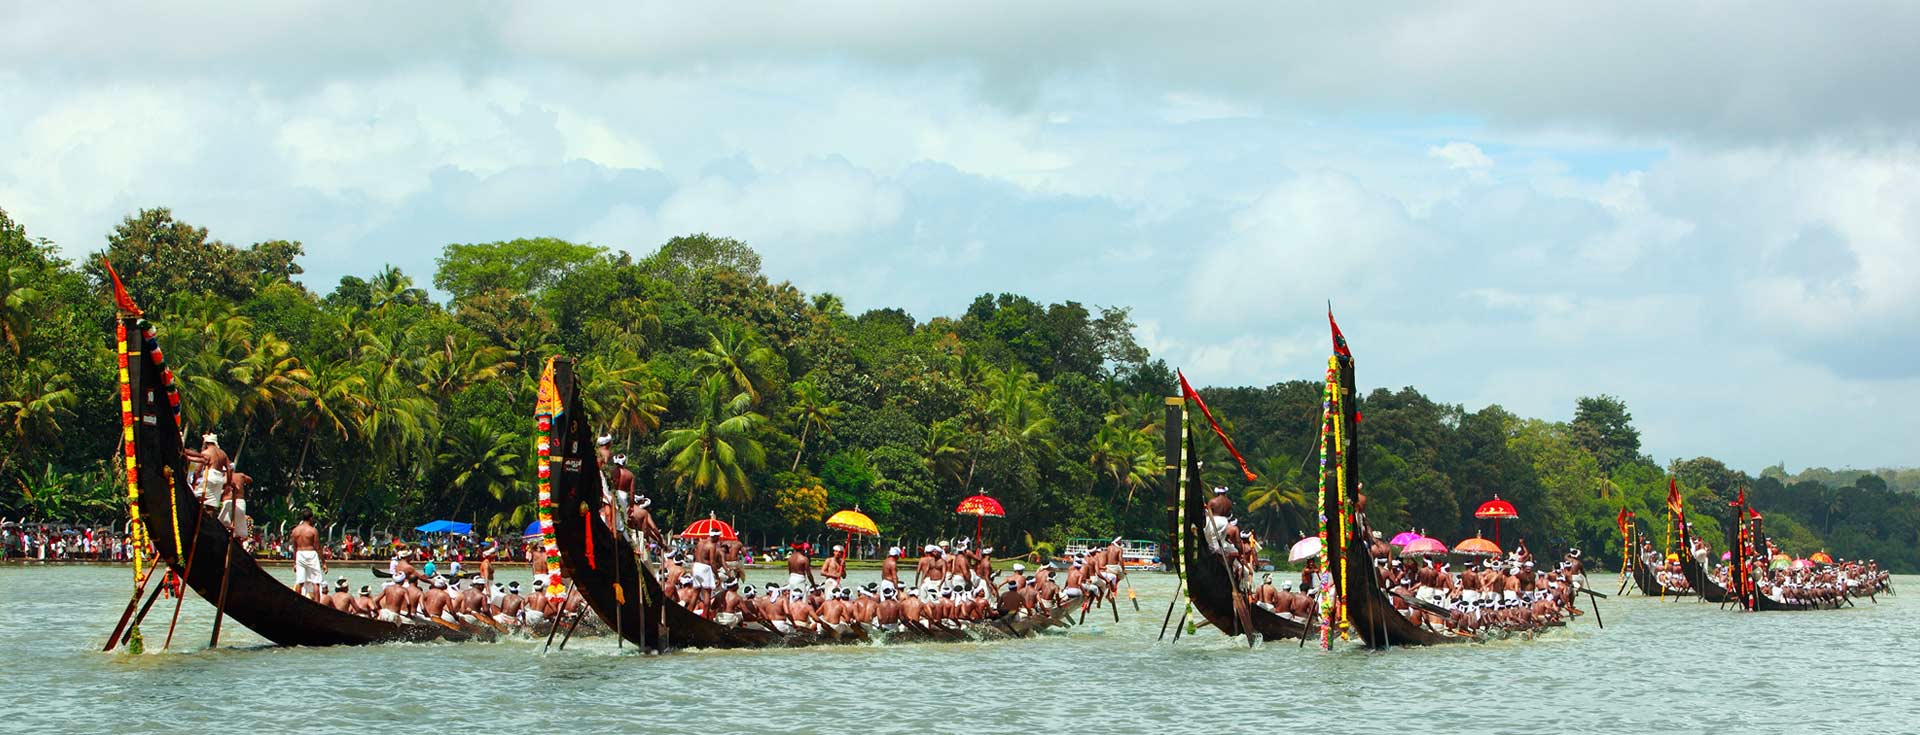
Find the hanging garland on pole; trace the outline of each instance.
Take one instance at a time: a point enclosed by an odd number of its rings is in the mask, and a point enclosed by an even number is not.
[[[116,321],[116,341],[120,398],[122,414],[122,447],[125,465],[130,519],[129,539],[134,576],[136,583],[143,578],[145,547],[148,542],[141,514],[138,489],[138,467],[134,442],[134,418],[132,402],[127,329],[124,321]]]
[[[553,417],[560,412],[560,401],[554,379],[554,357],[548,357],[538,383],[535,409],[538,488],[537,507],[541,541],[548,562],[547,591],[548,595],[562,595],[567,592],[558,574],[553,573],[561,559],[553,524],[553,509],[551,475],[551,432],[553,428]]]

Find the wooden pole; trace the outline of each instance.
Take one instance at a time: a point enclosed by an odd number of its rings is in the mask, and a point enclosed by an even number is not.
[[[223,569],[219,591],[216,602],[216,614],[210,639],[209,648],[215,648],[218,644],[221,628],[230,575],[233,543],[231,541],[223,546]]]
[[[171,620],[167,637],[163,643],[163,651],[169,647],[176,628],[179,615],[185,595],[186,588],[190,586],[190,577],[194,559],[197,555],[197,544],[200,537],[199,529],[205,514],[196,501],[196,513],[194,522],[193,537],[189,544],[187,558],[183,565],[183,572],[180,576],[182,584],[182,588],[176,598],[176,607]],[[163,466],[162,473],[167,484],[169,493],[177,497],[177,493],[171,468]],[[176,537],[176,547],[179,542]]]
[[[552,644],[554,637],[557,632],[561,622],[561,617],[565,614],[566,600],[571,597],[572,587],[572,583],[571,580],[563,592],[562,602],[559,613],[555,615],[552,628],[550,627],[549,634],[541,652],[544,654]]]
[[[1172,621],[1172,617],[1173,611],[1177,605],[1184,591],[1184,579],[1181,579],[1177,584],[1175,593],[1170,600],[1169,607],[1160,630],[1159,638],[1156,640],[1164,640],[1166,632]]]
[[[157,564],[148,569],[137,582],[130,599],[126,607],[109,637],[102,652],[109,652],[117,646],[123,632],[140,601],[141,595],[155,570],[162,565]],[[4,555],[4,550],[0,550],[0,555]]]

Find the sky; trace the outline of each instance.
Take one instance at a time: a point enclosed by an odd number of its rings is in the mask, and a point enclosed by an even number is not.
[[[288,238],[306,244],[304,283],[318,291],[392,263],[425,283],[444,244],[549,235],[644,254],[678,233],[709,232],[749,241],[774,279],[841,296],[851,311],[899,305],[921,319],[958,314],[982,292],[1131,307],[1142,343],[1205,386],[1318,378],[1328,349],[1324,313],[1330,300],[1356,353],[1362,387],[1415,387],[1440,401],[1565,421],[1579,396],[1609,393],[1625,399],[1655,460],[1711,455],[1741,469],[1920,465],[1920,96],[1911,91],[1920,56],[1920,3],[1408,3],[1353,10],[1322,3],[738,3],[583,3],[556,14],[535,3],[377,4],[334,1],[212,6],[193,1],[6,4],[0,20],[0,207],[72,257],[96,250],[123,216],[157,205],[233,244]]]

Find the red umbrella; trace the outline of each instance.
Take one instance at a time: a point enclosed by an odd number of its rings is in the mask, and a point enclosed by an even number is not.
[[[963,499],[956,508],[955,512],[962,515],[976,515],[976,547],[980,545],[981,529],[984,517],[992,517],[1001,518],[1005,516],[1004,509],[998,501],[984,494],[980,494]]]
[[[733,528],[729,524],[714,517],[710,514],[710,518],[700,520],[695,522],[678,536],[683,539],[704,538],[710,535],[711,530],[719,530],[721,540],[739,540]]]
[[[1499,520],[1504,519],[1518,519],[1517,511],[1511,503],[1500,499],[1496,492],[1493,499],[1479,506],[1475,513],[1476,518],[1493,519],[1496,536],[1495,542],[1498,543],[1500,537],[1499,528]]]

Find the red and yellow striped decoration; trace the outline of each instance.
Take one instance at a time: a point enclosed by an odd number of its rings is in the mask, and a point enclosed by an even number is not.
[[[559,398],[554,379],[554,358],[550,357],[546,363],[537,386],[535,419],[537,431],[536,445],[538,458],[538,517],[543,547],[546,553],[549,571],[547,592],[551,595],[565,594],[565,587],[560,583],[559,575],[550,573],[557,568],[561,560],[553,525],[553,503],[551,495],[551,448],[550,435],[553,428],[553,416],[559,412]]]
[[[122,417],[122,441],[125,466],[130,517],[130,541],[133,547],[131,555],[136,583],[143,578],[145,535],[141,516],[138,489],[138,468],[134,443],[134,417],[132,408],[127,331],[125,321],[118,321],[116,326],[117,369]]]

